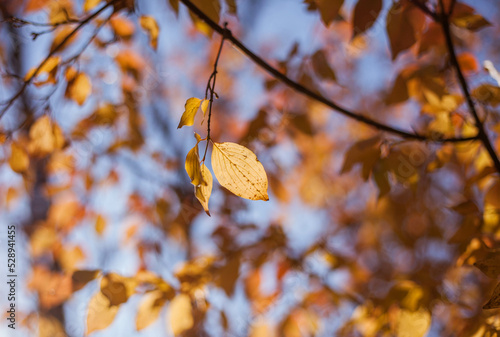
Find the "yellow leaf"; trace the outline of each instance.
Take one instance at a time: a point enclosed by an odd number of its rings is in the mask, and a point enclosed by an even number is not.
[[[11,155],[9,159],[9,164],[11,168],[14,172],[21,173],[25,172],[28,169],[30,160],[25,150],[18,144],[14,142],[11,145]]]
[[[198,142],[188,153],[186,157],[185,168],[191,180],[191,183],[195,186],[202,184],[206,184],[203,179],[200,167],[200,161],[198,147]]]
[[[124,17],[114,17],[110,20],[110,24],[112,28],[116,35],[126,40],[131,38],[135,31],[135,27],[133,23],[128,19]]]
[[[422,337],[426,335],[430,327],[431,323],[431,317],[428,311],[424,309],[421,309],[417,311],[413,311],[401,309],[398,314],[397,329],[397,336],[406,337]]]
[[[123,303],[127,302],[128,298],[134,293],[136,282],[131,278],[124,277],[120,275],[114,273],[110,273],[103,277],[101,281],[101,291],[104,296],[108,298],[111,305],[117,306]]]
[[[70,98],[80,105],[83,105],[92,91],[92,85],[90,80],[88,76],[84,73],[79,73],[74,79],[69,82],[66,92],[66,97]]]
[[[55,34],[54,39],[51,46],[50,51],[53,52],[55,48],[59,46],[73,31],[75,27],[67,26],[63,26],[56,30]],[[60,47],[59,47],[58,51],[61,51],[72,43],[75,39],[77,35],[78,34],[74,34]]]
[[[208,100],[206,99],[202,101],[201,105],[201,109],[203,113],[204,117],[205,117],[207,111],[209,106],[210,100]]]
[[[84,11],[89,11],[96,7],[101,1],[102,0],[85,0],[84,5]]]
[[[194,321],[192,311],[191,301],[189,296],[184,294],[180,294],[173,299],[170,305],[169,315],[169,319],[170,327],[175,337],[183,332],[193,327]]]
[[[96,232],[100,235],[102,235],[103,234],[106,227],[106,221],[103,216],[99,215],[98,215],[96,220],[95,227]]]
[[[113,321],[118,311],[119,306],[115,305],[111,305],[110,300],[103,293],[99,291],[96,295],[93,296],[89,303],[88,309],[87,320],[87,335],[88,335],[95,331],[100,330],[106,329]]]
[[[35,74],[37,67],[32,68],[28,72],[25,77],[25,81],[31,80],[32,78],[36,78],[43,74],[47,74],[48,78],[44,81],[35,83],[38,85],[42,85],[48,83],[56,83],[56,79],[55,77],[60,60],[61,60],[59,56],[52,56],[41,66],[39,71]]]
[[[194,97],[189,99],[188,99],[185,105],[185,110],[181,118],[180,122],[178,126],[178,129],[183,127],[184,126],[191,126],[194,124],[194,120],[197,112],[201,104],[202,100]]]
[[[139,307],[136,318],[136,328],[138,331],[142,330],[146,328],[154,322],[158,317],[161,310],[167,299],[164,295],[164,292],[160,290],[155,290],[144,295],[143,299]]]
[[[207,167],[203,163],[201,166],[201,173],[204,184],[198,185],[200,186],[195,186],[195,195],[203,207],[206,213],[210,216],[208,204],[212,189],[213,185],[213,178],[211,173]]]
[[[497,181],[488,191],[485,196],[484,202],[498,209],[500,209],[500,181]]]
[[[140,20],[140,24],[143,29],[147,32],[150,38],[150,42],[152,47],[156,50],[157,48],[158,43],[159,27],[157,21],[151,16],[141,16]]]
[[[31,127],[29,133],[30,142],[29,145],[29,149],[30,153],[35,154],[40,156],[44,156],[53,152],[57,149],[61,149],[64,144],[64,139],[61,128],[55,123],[52,123],[48,115],[44,115],[37,120]]]
[[[252,200],[269,200],[267,191],[268,183],[266,172],[254,153],[245,147],[235,143],[226,142],[224,143],[214,143],[212,154],[212,166],[216,177],[220,184],[231,192],[240,197]]]

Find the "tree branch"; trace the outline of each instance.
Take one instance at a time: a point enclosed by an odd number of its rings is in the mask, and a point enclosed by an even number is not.
[[[35,70],[23,83],[21,87],[14,96],[13,96],[7,101],[6,105],[0,112],[0,120],[8,110],[14,103],[23,93],[27,87],[33,80],[38,74],[51,57],[56,53],[83,27],[88,23],[98,16],[106,9],[114,4],[118,0],[113,0],[108,2],[95,12],[80,22],[59,44],[52,49],[46,57],[39,65]]]
[[[459,81],[462,92],[466,100],[469,111],[473,117],[478,131],[478,138],[483,144],[492,160],[497,171],[500,173],[500,160],[486,132],[483,122],[480,118],[470,92],[468,84],[462,71],[456,55],[455,47],[454,46],[450,29],[449,16],[446,12],[442,0],[440,0],[441,10],[441,17],[439,21],[441,25],[445,38],[447,47],[450,57],[450,62],[454,68]]]
[[[212,20],[195,5],[189,0],[180,0],[186,7],[210,26],[218,34],[222,35],[256,64],[266,71],[272,76],[296,91],[301,93],[316,101],[320,102],[334,110],[350,118],[385,132],[397,135],[403,138],[421,141],[426,141],[440,143],[469,141],[478,139],[478,137],[459,138],[438,138],[434,139],[424,135],[410,132],[389,126],[365,116],[360,115],[349,110],[308,89],[299,83],[291,79],[272,66],[260,57],[247,48],[243,43],[233,36],[230,30],[222,27],[217,23]]]

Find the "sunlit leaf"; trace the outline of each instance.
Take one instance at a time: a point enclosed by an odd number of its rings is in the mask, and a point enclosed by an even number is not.
[[[80,105],[83,105],[92,92],[92,85],[89,77],[84,73],[80,73],[75,76],[75,78],[69,82],[66,92],[66,97],[70,98]]]
[[[190,178],[191,182],[195,187],[201,185],[201,184],[206,185],[206,183],[203,179],[203,176],[201,170],[199,152],[197,143],[188,153],[186,157],[185,166],[186,171]]]
[[[202,163],[201,168],[202,181],[205,183],[195,186],[195,195],[203,207],[206,213],[210,216],[209,207],[208,208],[209,199],[211,195],[213,184],[213,178],[211,173],[207,167]]]
[[[106,329],[114,320],[118,311],[119,306],[115,305],[111,305],[109,298],[104,295],[100,290],[91,298],[88,305],[87,322],[87,329],[86,334],[88,335],[95,331],[100,330]]]
[[[226,142],[224,143],[213,143],[212,160],[212,166],[215,175],[220,184],[231,192],[240,197],[252,200],[269,200],[267,191],[268,185],[267,176],[263,166],[258,160],[255,154],[245,147],[235,143]]]
[[[397,336],[402,337],[422,337],[426,336],[431,324],[431,316],[427,310],[423,309],[412,311],[403,309],[399,311],[397,321]]]
[[[182,116],[179,124],[177,128],[181,128],[184,126],[191,126],[194,124],[194,120],[197,112],[200,107],[202,100],[194,97],[189,99],[188,99],[185,105],[185,110]]]
[[[145,294],[140,304],[137,312],[136,321],[136,329],[139,331],[144,329],[151,325],[158,317],[163,307],[167,300],[163,291],[159,290],[154,290],[156,291],[149,292]]]
[[[84,5],[84,11],[89,11],[95,8],[102,0],[85,0]]]
[[[40,77],[45,74],[47,74],[47,77],[45,81],[35,82],[35,84],[40,85],[51,83],[56,83],[56,76],[57,70],[61,60],[60,56],[51,56],[40,68],[35,77],[36,69],[37,71],[38,66],[33,68],[26,74],[25,79],[26,81],[32,78],[38,79]]]
[[[157,21],[151,16],[141,16],[140,19],[140,24],[142,28],[146,31],[149,36],[152,48],[156,50],[158,45],[159,27]]]
[[[135,27],[134,25],[128,18],[124,17],[114,17],[110,19],[110,24],[114,32],[117,36],[126,40],[131,38],[135,31]]]
[[[11,168],[14,172],[21,173],[25,172],[28,169],[30,161],[29,157],[25,150],[20,145],[15,142],[11,142],[11,154],[9,160],[9,164]]]
[[[175,337],[181,335],[185,331],[190,329],[193,327],[194,321],[192,310],[191,300],[189,296],[184,294],[180,294],[173,299],[170,305],[169,312],[169,326]]]
[[[44,156],[49,154],[58,149],[61,149],[64,144],[64,139],[61,128],[56,123],[51,121],[49,115],[42,115],[31,127],[29,133],[30,142],[28,148],[30,153],[39,156]]]

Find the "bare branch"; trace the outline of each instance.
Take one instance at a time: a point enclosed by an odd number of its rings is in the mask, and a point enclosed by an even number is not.
[[[334,110],[350,118],[385,132],[393,134],[408,139],[440,143],[469,141],[478,139],[477,137],[457,138],[431,138],[425,135],[414,133],[389,126],[365,116],[353,112],[324,97],[321,95],[310,90],[299,83],[291,79],[272,66],[260,57],[251,51],[240,41],[232,35],[231,31],[226,28],[222,27],[217,23],[212,20],[189,0],[180,0],[186,7],[208,24],[214,31],[223,36],[255,63],[267,72],[280,81],[296,91],[301,93],[316,101],[320,102]]]

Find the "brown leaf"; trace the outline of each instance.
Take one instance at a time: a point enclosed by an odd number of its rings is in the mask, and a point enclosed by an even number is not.
[[[483,309],[493,309],[500,308],[500,283],[498,284],[497,284],[490,299],[489,300],[483,307]]]
[[[364,33],[367,30],[372,27],[377,20],[378,17],[382,8],[382,0],[359,0],[354,10],[353,21],[353,38],[360,34]]]
[[[500,252],[491,252],[487,254],[487,256],[483,259],[479,260],[473,265],[475,266],[481,270],[484,274],[491,278],[497,279],[500,274]]]

